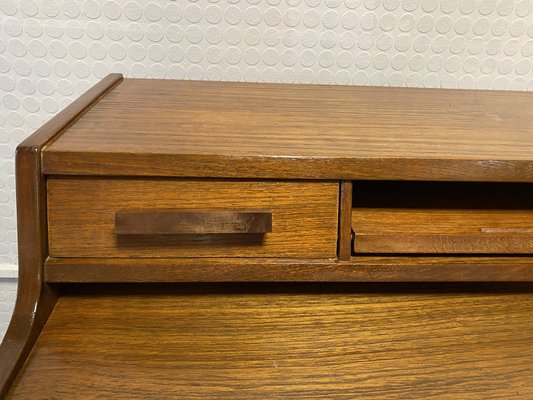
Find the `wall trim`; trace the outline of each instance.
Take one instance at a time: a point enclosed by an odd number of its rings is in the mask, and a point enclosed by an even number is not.
[[[18,277],[18,268],[17,264],[5,263],[1,263],[0,261],[0,279],[17,279]]]

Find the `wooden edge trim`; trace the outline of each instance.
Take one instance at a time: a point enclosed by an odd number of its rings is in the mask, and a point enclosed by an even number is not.
[[[377,233],[355,233],[354,252],[361,253],[394,254],[398,253],[451,254],[470,254],[474,253],[483,254],[533,254],[533,234],[529,233],[487,233],[489,232],[448,234],[430,233],[426,234],[398,233],[383,234]]]
[[[496,258],[456,257],[433,257],[426,261],[407,257],[353,257],[351,261],[326,260],[268,259],[231,259],[225,258],[183,259],[139,259],[49,258],[45,265],[45,280],[50,283],[147,283],[200,282],[505,282],[533,282],[533,257],[500,257]]]
[[[339,211],[339,222],[338,245],[338,258],[343,261],[350,260],[352,249],[351,231],[352,209],[352,203],[353,183],[350,181],[340,181],[340,188]]]
[[[86,112],[104,96],[123,80],[122,74],[116,73],[108,75],[94,86],[89,89],[82,95],[49,121],[18,145],[17,151],[26,148],[37,148],[41,149],[55,140],[70,126]]]
[[[17,297],[14,312],[0,348],[0,398],[4,398],[17,374],[22,367],[34,344],[56,303],[57,294],[44,280],[44,264],[48,254],[46,200],[46,181],[41,169],[41,156],[43,147],[62,132],[90,107],[123,79],[121,74],[111,74],[104,79],[20,144],[17,148],[16,157],[16,177],[19,261],[19,273]]]
[[[403,180],[513,182],[533,183],[533,160],[404,159],[391,157],[378,159],[360,158],[280,157],[254,156],[233,156],[202,154],[136,154],[134,169],[131,163],[131,153],[119,152],[87,152],[55,151],[49,150],[43,160],[43,169],[45,174],[74,175],[152,176],[167,177],[262,179],[367,180]],[[229,163],[233,168],[227,169]]]

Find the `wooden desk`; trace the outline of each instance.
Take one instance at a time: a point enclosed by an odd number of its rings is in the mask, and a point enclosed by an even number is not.
[[[10,398],[265,398],[280,397],[293,398],[532,398],[533,365],[533,95],[529,93],[419,89],[134,80],[111,74],[20,145],[16,157],[20,284],[14,316],[0,350],[0,395]]]

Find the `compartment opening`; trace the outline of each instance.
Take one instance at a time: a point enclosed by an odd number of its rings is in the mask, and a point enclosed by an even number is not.
[[[533,183],[506,183],[463,182],[417,181],[354,181],[354,193],[351,205],[355,208],[361,207],[372,208],[414,208],[425,209],[429,208],[446,209],[514,209],[533,210]]]
[[[525,183],[437,182],[439,181],[354,181],[351,224],[355,234],[352,254],[380,254],[384,255],[413,254],[417,255],[430,254],[480,255],[503,254],[533,254],[533,184]]]

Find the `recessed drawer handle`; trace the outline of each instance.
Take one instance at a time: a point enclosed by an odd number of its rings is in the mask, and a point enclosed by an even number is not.
[[[188,210],[170,211],[164,210],[142,211],[116,211],[115,216],[115,233],[119,235],[144,235],[167,234],[225,234],[240,233],[261,234],[272,232],[272,210]]]

